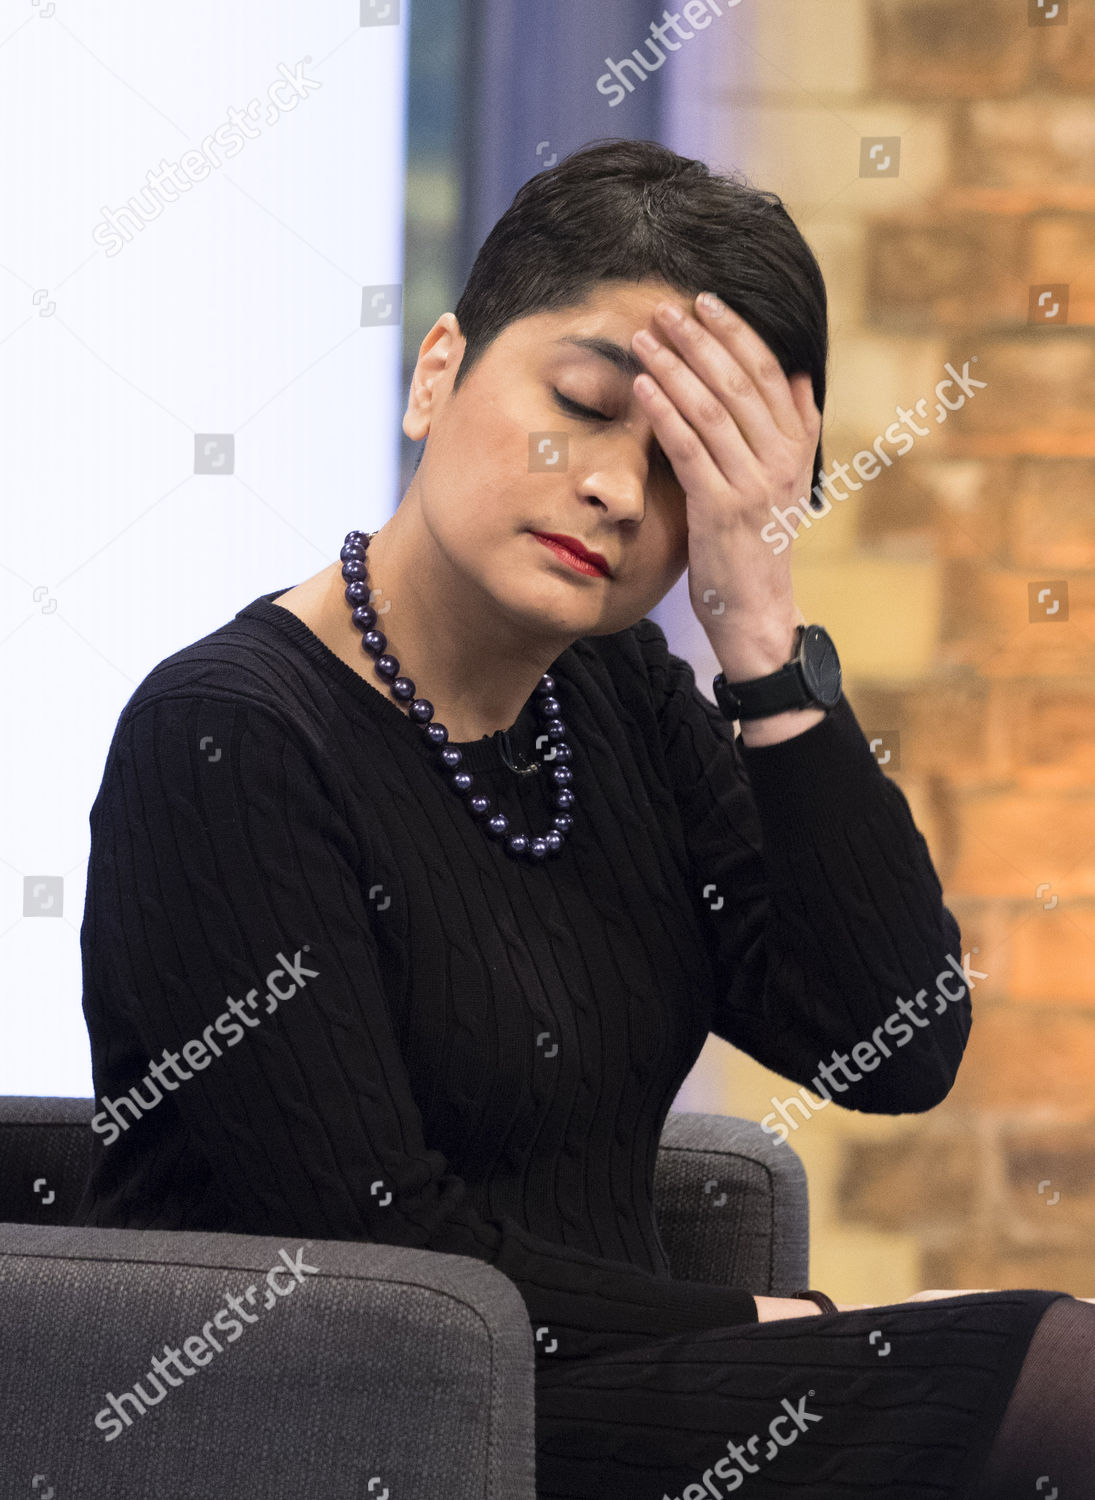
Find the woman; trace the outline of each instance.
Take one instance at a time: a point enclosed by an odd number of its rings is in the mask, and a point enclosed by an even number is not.
[[[788,557],[761,538],[772,505],[789,506],[819,479],[827,349],[825,291],[816,261],[778,200],[649,142],[613,141],[578,152],[528,182],[485,242],[454,315],[442,315],[421,346],[403,429],[428,444],[399,510],[376,534],[350,533],[339,558],[301,585],[260,596],[219,629],[157,665],[122,711],[95,806],[83,940],[87,1016],[99,1110],[84,1223],[380,1241],[481,1257],[514,1279],[543,1338],[536,1340],[538,1494],[552,1499],[721,1495],[746,1482],[752,1496],[1036,1497],[1041,1476],[1077,1495],[1092,1459],[1093,1308],[1055,1291],[930,1292],[901,1305],[843,1307],[671,1279],[651,1209],[652,1173],[662,1122],[710,1030],[790,1079],[813,1085],[819,1059],[886,1036],[883,1021],[961,953],[960,935],[904,796],[879,768],[843,694],[806,701],[733,721],[709,703],[648,613],[689,567],[690,598],[730,685],[768,677],[788,663],[806,620],[793,599]],[[844,1106],[884,1114],[931,1109],[952,1087],[972,1019],[966,986],[841,1087]],[[755,1435],[784,1410],[796,1437],[766,1459]],[[190,1071],[176,1059],[198,1037],[210,1054]],[[722,294],[721,314],[696,299],[707,288]]]

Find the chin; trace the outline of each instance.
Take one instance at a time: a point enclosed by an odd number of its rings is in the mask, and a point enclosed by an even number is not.
[[[577,638],[589,632],[599,622],[600,614],[592,609],[591,604],[573,596],[569,598],[561,591],[568,588],[564,580],[547,580],[547,588],[540,582],[537,587],[517,588],[511,574],[504,586],[493,594],[498,604],[517,626],[532,632]]]

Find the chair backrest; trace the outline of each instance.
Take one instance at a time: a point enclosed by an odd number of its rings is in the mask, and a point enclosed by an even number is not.
[[[664,1124],[657,1153],[653,1197],[656,1222],[672,1275],[676,1278],[749,1289],[757,1294],[779,1296],[809,1285],[809,1217],[808,1186],[804,1164],[793,1148],[753,1121],[736,1116],[684,1111],[669,1113]]]
[[[89,1166],[92,1137],[90,1122],[95,1106],[91,1098],[0,1096],[0,1223],[27,1223],[47,1225],[71,1225],[83,1192]]]

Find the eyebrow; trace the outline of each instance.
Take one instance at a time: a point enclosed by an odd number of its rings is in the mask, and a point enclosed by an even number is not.
[[[595,336],[584,337],[574,336],[565,336],[555,341],[559,344],[567,344],[592,353],[611,363],[613,367],[633,380],[639,375],[645,372],[645,365],[633,352],[606,338]]]

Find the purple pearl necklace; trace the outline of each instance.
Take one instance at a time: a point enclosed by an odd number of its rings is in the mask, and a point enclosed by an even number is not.
[[[346,600],[352,605],[351,622],[363,632],[362,648],[375,658],[374,671],[387,682],[390,695],[399,704],[409,703],[408,716],[421,726],[428,743],[439,748],[442,769],[452,772],[451,785],[462,795],[473,818],[485,821],[488,837],[505,840],[505,852],[513,858],[537,862],[560,851],[574,821],[569,811],[576,800],[570,786],[574,774],[568,765],[572,752],[565,740],[566,731],[554,693],[556,684],[552,676],[544,673],[536,689],[537,706],[547,734],[555,749],[554,759],[563,763],[552,767],[555,806],[560,810],[553,818],[553,826],[545,835],[531,838],[523,834],[508,834],[509,820],[501,811],[491,814],[492,798],[481,794],[470,795],[474,776],[458,769],[463,757],[461,750],[447,744],[449,731],[442,724],[433,722],[434,707],[428,700],[415,696],[415,682],[399,674],[399,661],[385,650],[387,637],[376,628],[377,612],[371,605],[365,553],[374,534],[353,530],[348,533],[340,553]]]

